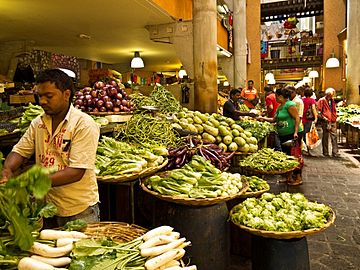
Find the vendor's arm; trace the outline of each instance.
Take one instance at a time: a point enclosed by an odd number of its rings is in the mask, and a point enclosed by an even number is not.
[[[289,108],[288,106],[288,111],[291,116],[295,121],[295,126],[294,139],[297,139],[298,135],[298,130],[300,122],[300,118],[296,106],[290,106]]]
[[[234,112],[239,116],[249,116],[255,118],[258,116],[257,114],[248,112],[235,110]]]
[[[276,121],[276,117],[270,118],[271,117],[266,117],[258,116],[260,117],[255,118],[260,121],[264,121],[272,123],[275,123]]]
[[[8,180],[21,165],[24,162],[26,158],[15,152],[11,152],[7,157],[4,163],[2,174],[0,182],[4,182]]]
[[[50,178],[52,182],[52,186],[59,186],[68,184],[79,181],[83,176],[86,170],[87,169],[75,168],[68,167],[64,169],[56,172],[50,175]]]

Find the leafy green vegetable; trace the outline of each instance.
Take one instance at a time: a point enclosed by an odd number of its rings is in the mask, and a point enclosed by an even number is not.
[[[67,222],[63,227],[64,230],[69,231],[81,231],[87,228],[87,222],[81,219],[75,219],[77,220]]]

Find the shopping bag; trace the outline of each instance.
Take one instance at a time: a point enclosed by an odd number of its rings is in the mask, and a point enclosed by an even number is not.
[[[297,158],[298,158],[299,164],[300,165],[296,168],[301,169],[304,165],[304,159],[303,157],[300,143],[297,140],[294,145],[294,146],[291,147],[291,156],[293,156]]]
[[[311,150],[317,147],[321,144],[321,139],[319,137],[315,124],[313,123],[309,132],[307,133],[306,134],[306,144],[309,150],[310,148]]]

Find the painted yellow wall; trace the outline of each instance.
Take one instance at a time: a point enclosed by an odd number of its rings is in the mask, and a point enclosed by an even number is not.
[[[185,20],[191,20],[192,18],[192,0],[154,0],[152,1],[163,9],[171,16],[178,20],[180,19]]]
[[[331,87],[337,90],[345,90],[345,83],[342,79],[342,66],[344,63],[344,59],[341,59],[340,67],[331,69],[325,68],[325,64],[330,55],[330,53],[334,50],[336,56],[339,60],[339,57],[342,53],[342,49],[339,45],[341,44],[338,39],[337,35],[345,28],[345,4],[343,0],[334,0],[330,1],[324,1],[324,44],[323,65],[324,69],[323,73],[324,77],[323,86],[323,90],[329,87]]]
[[[247,6],[246,10],[247,18],[247,41],[250,48],[250,64],[247,65],[247,80],[253,80],[256,88],[260,91],[261,89],[261,69],[260,46],[260,23],[261,19],[260,14],[260,1],[247,0]]]

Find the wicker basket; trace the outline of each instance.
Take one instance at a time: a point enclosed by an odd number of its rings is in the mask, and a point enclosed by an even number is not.
[[[118,183],[132,181],[140,178],[144,178],[149,176],[157,172],[167,165],[168,162],[167,158],[162,164],[156,167],[153,167],[147,168],[139,173],[123,175],[115,176],[97,176],[97,180],[101,182],[112,183]]]
[[[254,192],[246,192],[243,194],[238,197],[240,198],[244,198],[259,197],[264,193],[269,191],[270,190],[270,186],[268,189],[266,189]]]
[[[140,185],[143,190],[148,193],[162,200],[174,203],[183,205],[198,206],[208,206],[217,204],[231,200],[237,198],[243,194],[244,194],[248,187],[248,183],[246,181],[242,181],[243,185],[242,189],[236,194],[229,196],[222,196],[214,198],[199,199],[179,196],[175,196],[163,195],[149,189],[147,187],[145,184],[146,180],[140,182]]]
[[[329,227],[334,223],[336,217],[334,212],[331,208],[331,214],[328,220],[328,221],[323,227],[319,228],[308,229],[303,231],[280,232],[272,231],[267,231],[263,230],[255,229],[239,224],[233,222],[235,225],[249,233],[259,236],[267,238],[282,239],[287,239],[300,238],[314,234],[323,231]],[[232,209],[230,212],[230,217],[232,214]]]
[[[84,232],[87,235],[92,238],[97,238],[108,237],[115,241],[120,242],[127,242],[132,240],[143,235],[147,230],[137,225],[124,223],[120,222],[99,222],[97,223],[92,223],[88,224]]]
[[[290,168],[285,170],[279,170],[267,171],[259,170],[248,167],[241,167],[243,171],[247,173],[247,174],[260,175],[276,175],[285,174],[294,171],[297,167]]]

